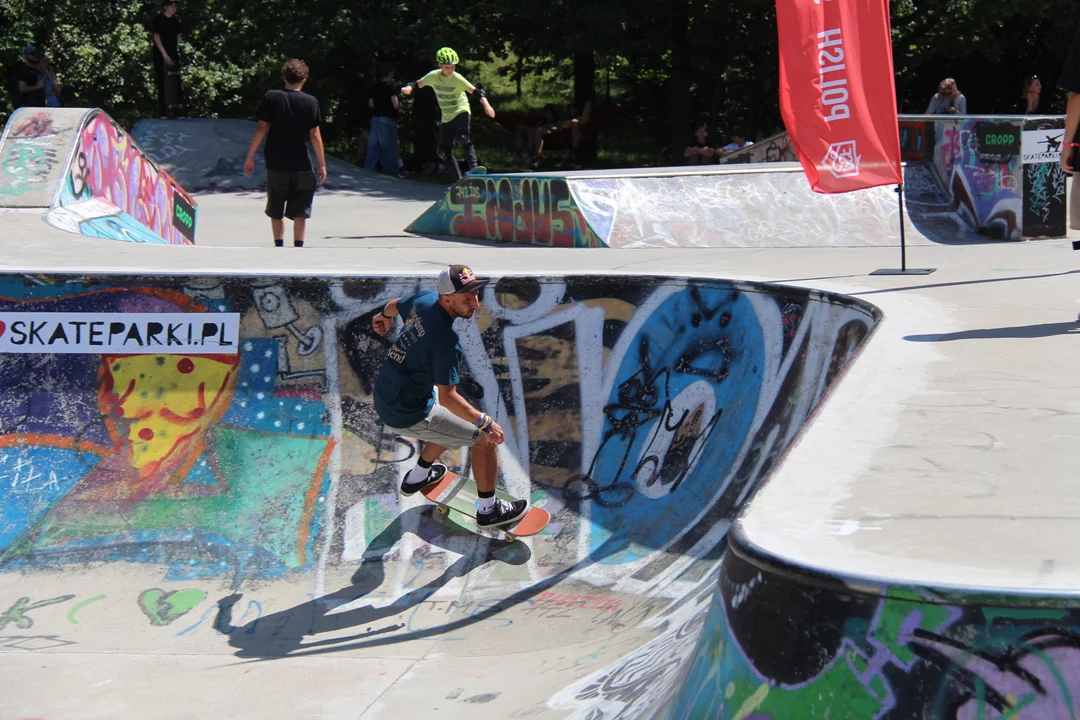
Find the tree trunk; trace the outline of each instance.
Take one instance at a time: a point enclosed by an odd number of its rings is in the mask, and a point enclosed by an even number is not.
[[[596,112],[596,90],[595,86],[596,64],[595,54],[591,47],[587,50],[576,52],[573,57],[574,73],[574,98],[579,110],[584,110],[586,103],[590,103],[593,116]],[[578,149],[578,162],[591,162],[596,160],[598,147],[595,125],[592,130],[582,141]]]
[[[690,7],[688,3],[680,3],[672,18],[670,31],[671,63],[671,74],[669,87],[670,137],[670,157],[673,164],[678,163],[690,132],[690,94],[691,76],[689,38]]]

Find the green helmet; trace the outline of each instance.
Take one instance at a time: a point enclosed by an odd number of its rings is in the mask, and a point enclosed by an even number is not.
[[[443,47],[436,52],[436,59],[438,64],[456,64],[459,62],[459,58],[456,52],[451,47]]]

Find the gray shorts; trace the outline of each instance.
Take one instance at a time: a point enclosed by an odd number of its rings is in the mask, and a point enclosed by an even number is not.
[[[390,430],[403,436],[434,443],[448,448],[471,447],[481,440],[482,432],[471,423],[455,415],[437,402],[423,420],[408,428],[397,428],[389,427]]]

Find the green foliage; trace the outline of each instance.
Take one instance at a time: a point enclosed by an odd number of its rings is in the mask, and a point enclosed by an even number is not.
[[[313,70],[308,90],[321,99],[327,121],[324,133],[329,147],[355,152],[368,118],[367,91],[379,62],[392,62],[401,80],[414,79],[434,66],[434,50],[448,44],[462,56],[461,72],[487,87],[498,111],[529,112],[594,92],[598,107],[634,99],[635,103],[606,132],[597,163],[615,162],[619,153],[633,163],[679,157],[679,140],[697,118],[709,119],[714,140],[740,126],[761,137],[781,128],[778,110],[776,30],[774,0],[748,0],[738,3],[638,0],[565,0],[509,4],[502,0],[475,0],[469,4],[444,0],[343,0],[337,3],[299,3],[294,0],[185,0],[179,11],[186,32],[181,50],[189,115],[249,117],[263,92],[280,84],[279,66],[289,57],[302,56]],[[1074,30],[1072,0],[892,0],[893,46],[900,111],[921,112],[941,77],[955,76],[973,112],[1015,112],[1023,77],[1039,73],[1059,110],[1064,98],[1052,88]],[[0,121],[6,116],[10,75],[20,67],[20,48],[31,41],[46,48],[59,72],[65,105],[100,106],[127,126],[158,111],[151,62],[150,23],[161,7],[155,0],[0,0],[0,68],[6,87],[0,99]],[[433,113],[431,98],[406,100],[400,125],[406,150],[430,154]],[[478,134],[491,143],[508,143],[508,132],[493,124]]]

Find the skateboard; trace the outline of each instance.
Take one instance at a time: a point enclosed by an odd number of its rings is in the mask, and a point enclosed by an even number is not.
[[[184,113],[181,98],[181,72],[174,68],[166,68],[164,84],[166,111],[168,117],[173,118]]]
[[[421,490],[421,494],[436,505],[438,512],[446,517],[452,509],[475,520],[477,515],[476,502],[478,498],[476,485],[473,479],[461,476],[447,470],[441,480]],[[526,537],[537,534],[547,526],[551,518],[550,513],[542,508],[531,507],[524,517],[512,524],[491,528],[502,532],[511,543],[521,537]],[[516,499],[496,489],[496,496],[511,502]]]

